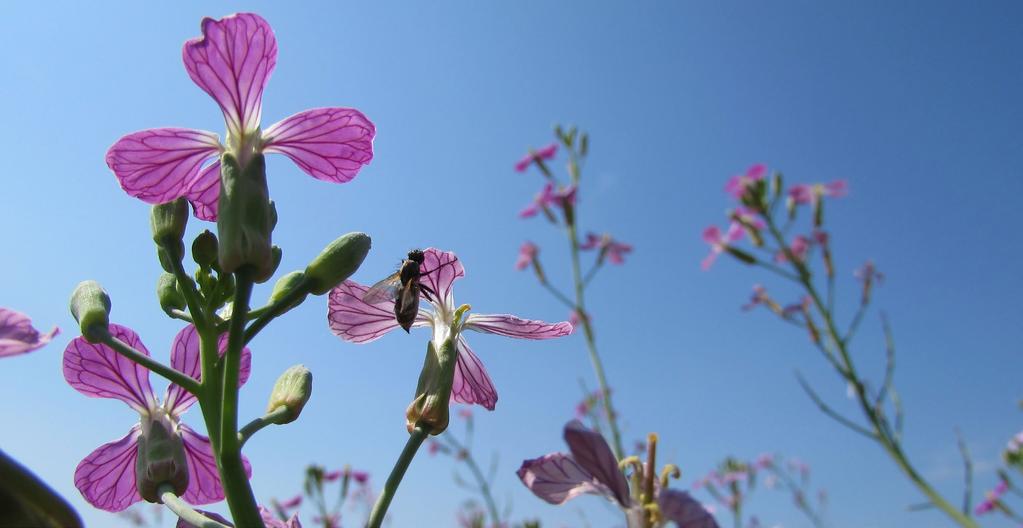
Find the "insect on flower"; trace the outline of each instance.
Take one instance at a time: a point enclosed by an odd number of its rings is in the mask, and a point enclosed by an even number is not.
[[[373,285],[363,296],[362,300],[368,304],[376,304],[387,301],[393,301],[395,318],[401,327],[408,333],[417,316],[419,308],[420,293],[429,301],[436,297],[436,292],[427,285],[420,282],[420,278],[431,271],[421,272],[420,266],[424,263],[425,257],[424,252],[418,248],[410,251],[396,272]]]

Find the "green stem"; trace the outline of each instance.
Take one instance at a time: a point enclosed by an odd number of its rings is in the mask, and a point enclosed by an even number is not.
[[[290,410],[285,406],[280,406],[263,416],[253,420],[241,428],[238,433],[239,447],[243,446],[254,434],[269,425],[273,425],[280,419],[289,414]]]
[[[196,288],[193,280],[184,269],[180,258],[175,257],[170,259],[172,261],[173,271],[179,287],[184,297],[194,325],[199,332],[206,330],[209,325],[202,307],[201,297]]]
[[[171,486],[165,484],[157,491],[163,504],[182,520],[186,522],[190,525],[199,528],[228,528],[228,526],[208,518],[192,508],[175,495]]]
[[[396,462],[384,486],[373,507],[366,528],[379,528],[382,524],[388,508],[407,469],[418,450],[429,434],[426,428],[422,426],[415,426],[402,452]]]
[[[197,381],[183,373],[159,362],[147,355],[143,354],[110,334],[108,329],[104,328],[96,330],[100,337],[102,342],[121,355],[153,372],[178,385],[192,394],[197,394],[200,390],[200,385]]]
[[[491,493],[489,484],[472,455],[471,451],[465,448],[452,437],[449,434],[447,439],[455,449],[465,453],[464,461],[469,468],[477,482],[480,491],[492,519],[493,527],[501,526],[501,521],[498,509]]]
[[[965,528],[978,528],[976,522],[947,501],[919,474],[909,461],[899,442],[891,436],[890,428],[870,402],[862,381],[858,375],[844,339],[838,329],[831,312],[823,301],[813,282],[811,273],[804,263],[797,259],[791,250],[785,243],[783,237],[772,217],[765,215],[770,232],[798,273],[799,281],[810,296],[818,312],[823,319],[828,336],[837,349],[844,372],[839,373],[854,385],[857,401],[865,417],[874,430],[875,439],[903,472],[934,505],[961,526]]]
[[[244,343],[248,343],[266,326],[274,319],[290,309],[294,308],[294,303],[308,295],[307,285],[308,281],[303,277],[299,284],[297,285],[283,297],[274,303],[263,307],[259,309],[261,313],[254,321],[244,332]],[[240,318],[244,321],[247,318]]]

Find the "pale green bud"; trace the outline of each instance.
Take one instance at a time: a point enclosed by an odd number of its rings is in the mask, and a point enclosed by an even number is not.
[[[111,309],[111,301],[108,295],[96,281],[88,280],[80,283],[73,292],[70,301],[70,310],[75,320],[79,323],[82,336],[89,342],[98,342],[101,338],[101,334],[109,328],[109,313]]]
[[[311,372],[303,365],[296,365],[287,369],[276,381],[271,393],[266,412],[269,413],[281,407],[285,407],[289,411],[281,418],[277,419],[273,423],[280,425],[296,421],[311,395],[313,378]]]
[[[356,271],[363,261],[371,247],[371,238],[363,232],[353,232],[340,237],[327,246],[306,268],[305,273],[308,283],[309,291],[315,295],[321,295],[326,293],[349,277]]]

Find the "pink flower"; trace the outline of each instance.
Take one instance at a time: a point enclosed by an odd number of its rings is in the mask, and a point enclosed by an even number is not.
[[[729,227],[724,237],[717,226],[711,226],[705,229],[702,236],[703,240],[711,246],[711,250],[707,257],[703,260],[701,265],[703,270],[708,270],[713,264],[718,257],[720,253],[726,250],[727,246],[740,240],[743,236],[744,231],[741,225],[736,222],[732,222]]]
[[[436,455],[441,449],[440,444],[436,441],[431,439],[428,443],[428,455],[432,456]]]
[[[767,171],[766,165],[759,163],[753,165],[748,168],[745,174],[737,175],[732,176],[726,184],[725,191],[730,195],[736,199],[741,199],[748,189],[757,182],[763,179]]]
[[[556,206],[564,209],[564,208],[575,204],[577,191],[576,186],[570,186],[556,191],[553,183],[547,182],[541,192],[537,194],[533,201],[519,213],[519,218],[527,218],[532,217],[542,210],[549,213],[550,206]]]
[[[796,204],[815,204],[823,197],[839,198],[847,195],[848,191],[848,186],[846,180],[837,180],[826,184],[798,184],[791,187],[788,193],[790,198]]]
[[[745,225],[758,230],[765,229],[766,225],[760,214],[748,207],[742,206],[736,208],[732,215],[733,219]]]
[[[121,400],[139,414],[140,422],[131,428],[126,436],[98,448],[81,461],[74,474],[75,485],[89,503],[100,509],[113,512],[121,511],[142,499],[136,486],[136,460],[139,455],[138,442],[146,430],[155,422],[178,435],[183,442],[188,466],[189,482],[182,499],[192,504],[206,504],[221,501],[224,495],[210,441],[180,421],[180,417],[197,399],[177,384],[170,384],[161,404],[157,399],[149,382],[149,371],[117,353],[107,345],[90,343],[81,336],[71,340],[64,353],[63,370],[65,379],[74,388],[86,396]],[[199,336],[194,326],[188,325],[178,333],[171,345],[170,367],[200,380]],[[148,357],[148,351],[135,332],[126,327],[110,324],[110,334]],[[251,355],[245,347],[242,352],[239,386],[249,378]],[[220,355],[227,349],[227,337],[225,333],[220,339]],[[246,474],[252,473],[248,461],[243,458]]]
[[[31,321],[27,316],[19,312],[5,308],[0,308],[0,358],[22,354],[39,349],[47,344],[60,332],[56,326],[49,333],[41,334],[32,326]]]
[[[753,293],[751,297],[750,302],[742,306],[741,309],[745,311],[749,311],[762,304],[766,304],[771,301],[771,300],[767,293],[766,288],[759,284],[755,284],[753,287]]]
[[[554,158],[556,154],[558,146],[556,143],[552,143],[547,146],[535,151],[530,150],[530,152],[528,153],[515,164],[515,170],[518,172],[523,172],[527,170],[530,165],[539,160],[550,160]]]
[[[764,469],[770,467],[774,464],[774,455],[768,453],[764,453],[759,455],[753,464],[756,469]]]
[[[421,266],[421,281],[437,294],[423,302],[413,327],[430,327],[433,332],[433,341],[437,347],[449,338],[457,341],[457,364],[452,391],[452,401],[467,404],[479,404],[490,410],[494,409],[497,399],[496,390],[482,363],[461,334],[464,329],[522,339],[549,339],[569,335],[574,328],[567,322],[552,323],[522,319],[513,315],[488,315],[470,314],[464,318],[466,304],[458,308],[453,299],[453,283],[465,274],[462,264],[454,253],[429,248],[424,251],[425,258]],[[383,301],[372,305],[362,301],[368,287],[348,280],[331,291],[328,303],[328,320],[331,330],[342,340],[360,344],[370,342],[399,327],[394,315],[393,301]],[[456,311],[460,316],[456,322]]]
[[[220,154],[231,151],[244,166],[255,153],[274,152],[288,156],[305,172],[316,179],[338,183],[350,181],[373,158],[372,144],[375,126],[359,110],[338,107],[318,108],[298,113],[266,128],[260,127],[263,90],[276,64],[277,45],[272,29],[262,17],[250,13],[240,13],[217,20],[206,18],[201,22],[203,36],[186,42],[183,49],[183,61],[190,78],[216,101],[224,115],[227,131],[225,143],[213,132],[182,128],[149,129],[124,136],[109,149],[105,160],[127,194],[152,204],[164,203],[183,196],[191,202],[196,216],[204,220],[216,220],[220,188]]]
[[[799,235],[795,237],[790,245],[789,249],[798,262],[804,262],[810,249],[815,242],[803,235]],[[780,263],[789,261],[784,251],[779,251],[775,256],[775,260]]]
[[[591,250],[599,247],[600,252],[597,261],[602,262],[605,257],[612,263],[618,265],[624,263],[624,255],[631,252],[633,248],[631,245],[619,242],[615,240],[608,234],[600,235],[590,232],[586,236],[586,240],[578,247],[583,250]]]
[[[292,509],[297,507],[301,505],[303,498],[304,497],[300,494],[285,501],[278,503],[278,506],[283,509]]]
[[[539,248],[534,243],[527,241],[522,244],[515,264],[515,268],[521,271],[528,267],[538,254]]]
[[[323,480],[327,482],[333,482],[337,480],[342,476],[343,472],[340,470],[329,472],[325,472],[323,475]]]
[[[1008,483],[1002,479],[993,490],[987,492],[985,500],[977,505],[974,512],[978,515],[982,515],[991,512],[997,507],[1001,497],[1008,491]]]

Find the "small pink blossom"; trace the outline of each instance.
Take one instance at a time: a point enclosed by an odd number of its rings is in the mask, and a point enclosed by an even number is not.
[[[555,206],[563,209],[567,207],[575,204],[577,192],[576,186],[570,186],[556,190],[553,183],[547,182],[541,192],[535,196],[534,200],[519,213],[519,218],[529,218],[535,216],[541,211],[549,212],[551,206]]]
[[[789,250],[797,262],[805,262],[807,256],[811,247],[814,245],[814,241],[803,235],[797,235],[793,240],[789,247]],[[775,256],[775,261],[781,263],[788,262],[788,257],[784,251],[779,251]]]
[[[472,419],[473,415],[471,408],[467,407],[463,407],[458,410],[457,415],[461,418],[467,420]]]
[[[59,333],[59,329],[55,327],[47,333],[41,333],[32,326],[31,321],[27,316],[19,312],[5,308],[0,308],[0,357],[7,357],[22,354],[39,349],[47,344]]]
[[[823,197],[838,198],[846,196],[848,192],[848,186],[846,180],[838,180],[825,184],[798,184],[791,187],[788,193],[791,200],[796,204],[809,204],[814,205]]]
[[[432,456],[436,455],[441,449],[441,445],[435,440],[431,439],[428,443],[428,455]]]
[[[761,215],[751,208],[744,206],[739,206],[732,214],[733,219],[745,225],[758,230],[761,230],[765,228],[766,224]]]
[[[303,498],[304,497],[300,494],[285,501],[278,503],[278,506],[283,509],[292,509],[296,508],[301,505]]]
[[[534,243],[527,241],[520,246],[519,253],[515,264],[515,268],[520,271],[523,270],[529,266],[537,256],[540,248]]]
[[[558,146],[557,143],[552,143],[547,146],[535,151],[531,151],[521,158],[515,165],[515,170],[518,172],[525,172],[531,164],[539,160],[550,160],[554,158],[556,154]]]
[[[329,472],[325,472],[322,477],[324,481],[329,482],[333,482],[338,480],[343,474],[343,470],[336,470]]]
[[[759,163],[748,168],[745,174],[735,175],[730,178],[726,184],[725,191],[730,195],[736,199],[741,199],[748,189],[758,182],[763,179],[767,171],[766,165]]]
[[[590,232],[586,236],[586,240],[578,246],[582,250],[591,250],[599,247],[599,252],[598,261],[602,261],[605,257],[613,264],[619,265],[624,263],[624,256],[633,251],[633,246],[614,240],[609,234],[600,235]]]
[[[718,226],[711,226],[705,229],[702,235],[703,240],[711,246],[711,250],[707,257],[702,261],[701,266],[703,270],[709,270],[721,252],[725,251],[729,245],[742,239],[744,231],[741,225],[736,222],[732,222],[723,237]]]
[[[1001,498],[1008,490],[1008,483],[1002,479],[993,490],[987,492],[985,500],[977,505],[974,512],[978,515],[982,515],[990,512],[996,509]]]
[[[771,300],[767,293],[766,288],[759,284],[755,284],[753,287],[753,294],[752,294],[749,302],[740,308],[744,311],[749,311],[762,304],[766,304]]]

